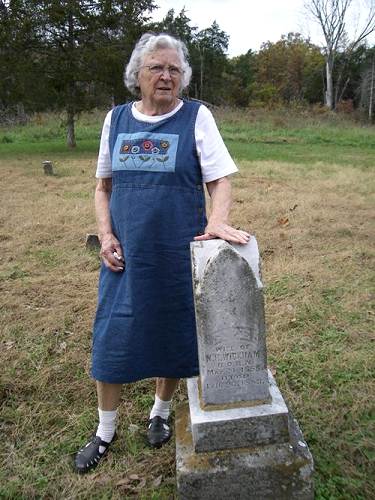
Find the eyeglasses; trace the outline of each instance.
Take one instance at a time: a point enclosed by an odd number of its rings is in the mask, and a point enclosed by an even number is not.
[[[179,68],[175,66],[150,65],[145,65],[140,68],[148,68],[151,74],[156,75],[162,75],[165,71],[169,71],[168,72],[171,77],[176,77],[180,76],[183,72],[182,69]]]

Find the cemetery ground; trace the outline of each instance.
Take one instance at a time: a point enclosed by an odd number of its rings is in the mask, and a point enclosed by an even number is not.
[[[373,499],[375,488],[373,469],[369,464],[374,457],[374,433],[373,421],[375,318],[374,302],[375,220],[374,197],[375,129],[329,113],[319,115],[306,112],[288,115],[285,111],[217,112],[225,141],[241,169],[233,178],[234,196],[232,223],[255,234],[261,250],[265,286],[268,360],[283,395],[300,424],[315,461],[316,499]],[[0,390],[2,445],[0,451],[0,498],[45,498],[84,499],[121,498],[162,499],[173,498],[175,487],[174,440],[159,451],[147,448],[144,437],[145,427],[154,392],[152,381],[143,381],[124,388],[119,421],[119,436],[108,458],[92,475],[78,476],[71,471],[72,455],[96,427],[96,402],[94,386],[89,377],[92,318],[95,310],[99,261],[96,254],[85,250],[85,234],[96,230],[92,200],[95,183],[95,159],[103,112],[82,116],[77,127],[78,147],[76,151],[65,151],[63,132],[56,117],[39,115],[27,126],[0,129],[1,208],[0,217],[1,364],[2,370]],[[55,176],[44,176],[41,161],[53,160]],[[181,383],[174,404],[186,399],[185,383]]]

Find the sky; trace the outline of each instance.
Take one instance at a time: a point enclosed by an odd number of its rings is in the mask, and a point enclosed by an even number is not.
[[[304,6],[304,0],[262,0],[258,1],[250,0],[154,0],[159,7],[153,14],[153,20],[160,21],[172,7],[177,15],[185,7],[187,17],[191,19],[191,25],[196,26],[200,29],[208,28],[215,19],[221,28],[230,36],[228,53],[231,57],[246,53],[249,49],[258,50],[263,42],[269,41],[274,42],[278,41],[282,35],[291,32],[298,32],[305,36],[310,38],[313,43],[322,44],[323,40],[317,24],[308,19]],[[355,20],[351,17],[353,26]],[[374,37],[370,40],[374,43]]]

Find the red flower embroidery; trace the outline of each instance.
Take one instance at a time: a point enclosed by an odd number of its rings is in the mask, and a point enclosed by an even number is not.
[[[146,150],[151,150],[149,149],[153,148],[153,143],[151,141],[147,140],[146,139],[143,143],[143,148]]]

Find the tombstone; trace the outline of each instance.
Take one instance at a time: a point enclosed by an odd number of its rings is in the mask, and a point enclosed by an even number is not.
[[[85,246],[87,250],[99,250],[101,247],[98,235],[96,234],[87,234],[86,237]]]
[[[200,371],[200,377],[188,379],[189,405],[181,405],[176,414],[176,448],[177,488],[179,500],[240,498],[253,499],[313,499],[312,475],[313,460],[296,421],[292,417],[271,373],[267,368],[263,290],[260,274],[259,254],[256,240],[253,236],[247,245],[232,245],[222,240],[211,240],[191,243],[192,268]]]
[[[45,175],[54,175],[53,169],[53,165],[51,161],[43,161],[42,163]]]

